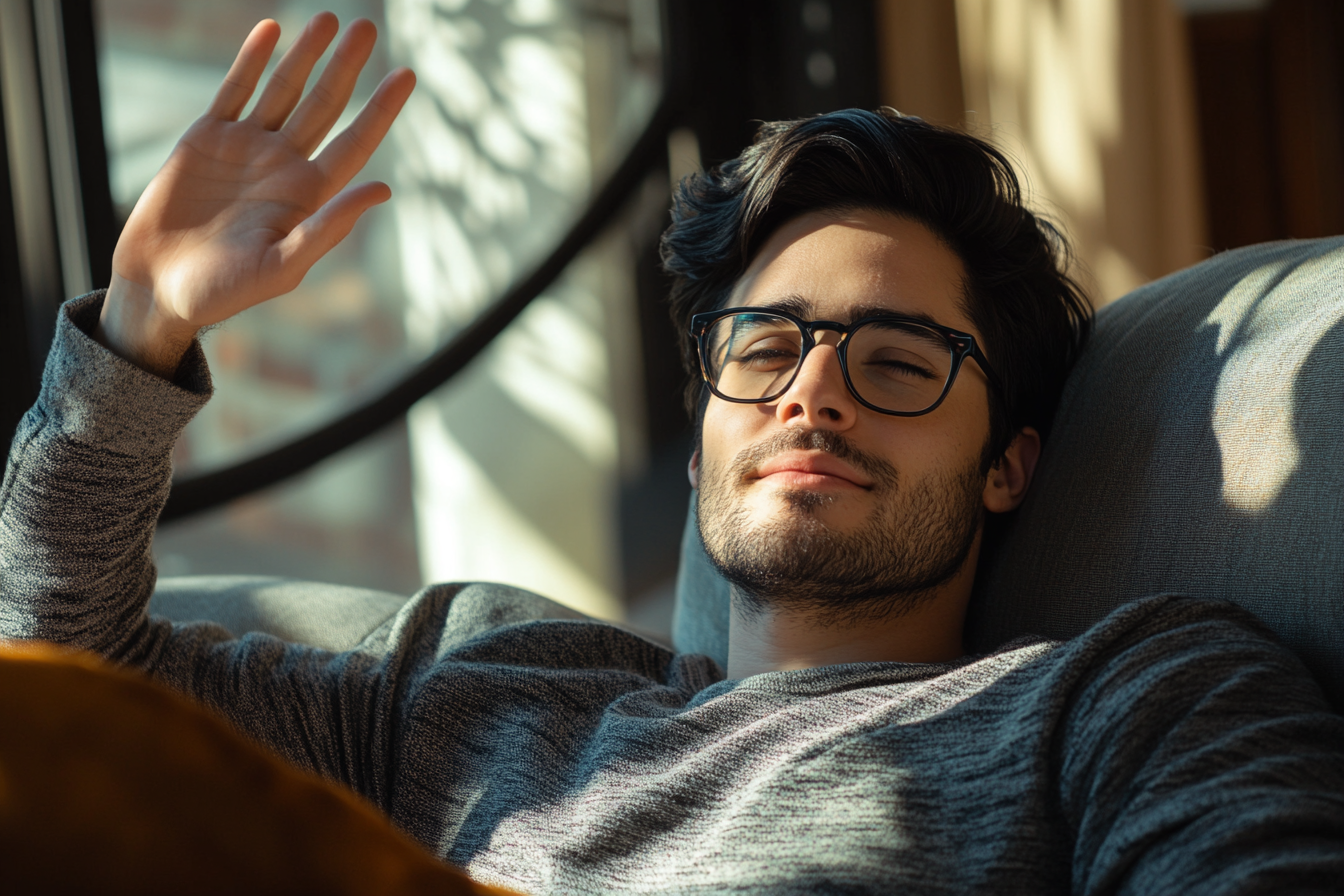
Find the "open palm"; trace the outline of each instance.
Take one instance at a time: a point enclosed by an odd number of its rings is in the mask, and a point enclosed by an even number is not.
[[[239,119],[279,39],[279,26],[268,19],[250,33],[207,113],[187,131],[133,210],[114,253],[112,283],[102,319],[103,332],[112,348],[140,363],[164,347],[178,355],[197,330],[295,288],[314,263],[348,234],[364,210],[391,197],[387,185],[374,182],[346,188],[380,142],[414,86],[414,75],[402,68],[387,75],[352,123],[316,155],[312,156],[345,108],[377,36],[372,22],[352,22],[314,88],[304,98],[303,87],[314,66],[339,29],[334,15],[315,15],[279,63],[249,116]]]

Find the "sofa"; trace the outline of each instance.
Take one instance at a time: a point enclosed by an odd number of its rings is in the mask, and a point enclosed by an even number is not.
[[[1338,708],[1344,701],[1344,237],[1271,243],[1229,251],[1142,287],[1099,311],[1092,339],[1068,381],[1031,490],[1021,509],[999,524],[981,565],[967,623],[967,649],[982,653],[1023,633],[1064,639],[1081,632],[1123,602],[1153,593],[1174,592],[1231,600],[1253,612],[1304,660]],[[253,577],[163,578],[150,609],[175,620],[213,619],[239,634],[255,630],[336,650],[352,648],[391,617],[406,598],[377,591]],[[726,666],[729,611],[728,586],[709,565],[694,529],[693,504],[685,528],[673,628],[675,648],[709,655]]]
[[[981,653],[1026,632],[1064,639],[1080,632],[1118,605],[1147,594],[1173,591],[1232,600],[1254,612],[1304,660],[1338,708],[1344,705],[1344,444],[1344,238],[1269,244],[1228,252],[1135,291],[1099,312],[1095,336],[1070,377],[1029,497],[1013,517],[998,520],[980,568],[966,631],[968,648]],[[333,892],[502,894],[446,867],[346,790],[289,766],[189,701],[135,674],[45,644],[0,644],[0,844],[10,889],[28,893]],[[407,598],[371,590],[259,577],[163,578],[153,597],[150,611],[181,621],[212,619],[239,635],[256,630],[334,650],[353,649],[392,619]],[[729,589],[707,561],[696,533],[692,508],[686,523],[673,629],[675,647],[727,661]],[[557,618],[573,618],[575,611],[545,602]]]

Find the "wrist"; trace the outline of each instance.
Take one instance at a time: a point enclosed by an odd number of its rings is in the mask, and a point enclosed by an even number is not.
[[[144,370],[166,379],[172,379],[183,357],[197,335],[197,328],[164,311],[155,301],[152,290],[113,273],[94,336],[97,341],[114,353]]]

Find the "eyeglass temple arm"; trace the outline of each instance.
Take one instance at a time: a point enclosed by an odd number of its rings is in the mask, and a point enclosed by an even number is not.
[[[971,336],[969,355],[977,364],[985,374],[988,381],[1001,398],[1006,398],[1006,391],[1002,380],[998,373],[988,361],[975,338]]]

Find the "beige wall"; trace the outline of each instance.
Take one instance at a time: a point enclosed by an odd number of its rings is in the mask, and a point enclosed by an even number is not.
[[[959,124],[1005,150],[1018,165],[1037,207],[1065,228],[1077,249],[1080,276],[1100,305],[1149,280],[1194,263],[1208,255],[1192,84],[1183,20],[1168,0],[879,0],[885,101],[903,112],[945,124]]]

